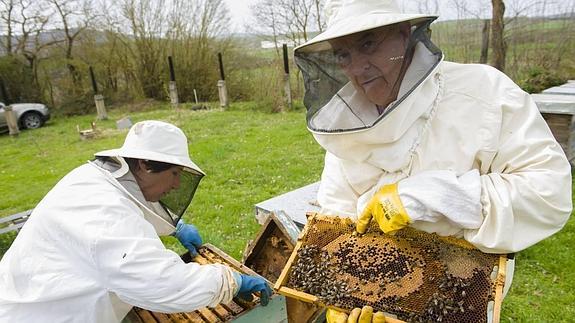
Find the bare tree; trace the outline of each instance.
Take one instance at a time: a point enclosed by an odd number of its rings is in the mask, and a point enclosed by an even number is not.
[[[321,32],[325,25],[323,15],[322,17],[323,0],[261,0],[251,8],[257,20],[257,24],[265,30],[272,33],[274,42],[279,54],[279,38],[282,36],[291,41],[294,45],[298,45],[308,40],[312,30]]]
[[[418,8],[418,12],[429,14],[438,14],[440,9],[440,7],[438,1],[440,0],[432,0],[430,4],[430,0],[426,0],[424,1],[418,1],[417,4]]]
[[[448,42],[452,39],[457,39],[457,51],[461,57],[461,61],[466,63],[471,62],[475,62],[479,59],[476,48],[478,42],[478,29],[482,27],[481,21],[486,11],[485,4],[481,2],[475,2],[471,3],[467,0],[449,0],[443,9],[448,11],[457,18],[454,23],[457,27],[453,29],[444,30],[443,32],[449,34],[442,37]]]
[[[162,98],[162,86],[160,74],[162,57],[165,57],[166,45],[166,40],[164,36],[167,28],[166,15],[168,8],[162,3],[158,1],[146,0],[125,0],[121,5],[122,14],[128,21],[131,33],[134,38],[134,49],[133,54],[136,61],[136,73],[141,84],[145,96],[152,98]]]
[[[141,86],[142,92],[146,97],[161,99],[165,97],[166,64],[168,55],[172,55],[178,66],[185,70],[187,75],[193,75],[193,81],[200,80],[211,75],[208,69],[212,64],[214,50],[221,44],[222,36],[227,31],[228,12],[222,0],[200,0],[196,1],[180,0],[161,1],[149,0],[123,0],[119,5],[119,11],[124,24],[124,32],[128,32],[132,38],[126,45],[134,62],[135,75]],[[189,79],[179,81],[178,88]]]
[[[30,0],[20,0],[19,5],[20,13],[18,18],[15,22],[18,24],[20,32],[16,38],[17,41],[16,52],[22,55],[26,60],[31,71],[33,83],[39,88],[40,86],[38,79],[38,66],[42,57],[41,53],[52,46],[59,43],[63,42],[63,39],[55,38],[49,39],[46,37],[47,27],[50,21],[50,12],[43,2],[37,2]]]
[[[193,75],[194,77],[179,78],[178,87],[182,100],[194,100],[193,91],[197,90],[206,97],[210,93],[216,90],[214,86],[218,80],[216,64],[216,53],[221,52],[225,55],[232,47],[229,37],[227,37],[229,17],[228,11],[223,0],[206,0],[191,2],[183,0],[176,2],[177,6],[171,15],[173,18],[169,20],[174,22],[170,28],[170,49],[178,68],[175,74],[186,75]],[[189,19],[192,12],[193,19]],[[177,29],[177,33],[172,32]]]
[[[308,31],[309,23],[312,12],[312,7],[310,2],[306,2],[306,0],[279,0],[279,6],[283,9],[278,12],[285,29],[287,38],[297,45],[308,40]]]
[[[505,5],[503,0],[492,0],[493,11],[492,12],[491,34],[491,38],[492,56],[491,65],[500,70],[504,72],[505,68],[506,44],[504,38],[504,19]]]
[[[4,10],[0,14],[1,17],[0,22],[6,29],[6,35],[2,42],[6,55],[12,59],[10,64],[14,69],[10,72],[8,67],[5,73],[17,73],[21,81],[26,84],[26,88],[16,89],[20,94],[29,98],[38,98],[41,92],[38,73],[38,69],[39,63],[42,58],[46,59],[50,56],[42,54],[51,46],[59,42],[58,40],[50,39],[46,36],[47,26],[49,24],[50,10],[47,10],[46,1],[22,0],[0,0],[0,3]],[[18,88],[21,85],[13,85]]]
[[[65,57],[67,61],[67,67],[74,85],[74,89],[79,90],[81,87],[81,74],[73,61],[74,60],[73,49],[77,38],[89,27],[91,22],[94,18],[92,11],[90,0],[48,0],[53,6],[57,15],[63,31],[65,40]]]
[[[16,0],[0,0],[0,4],[4,7],[0,10],[0,22],[2,26],[6,29],[6,33],[4,37],[6,42],[0,42],[0,43],[4,48],[7,55],[11,55],[13,51],[12,41],[13,39],[13,23],[14,25],[13,17],[16,5]]]
[[[325,26],[325,20],[323,17],[322,13],[323,5],[323,1],[321,0],[313,0],[313,2],[315,6],[315,12],[313,15],[313,19],[316,21],[317,25],[317,31],[321,33],[324,30]]]
[[[274,45],[278,58],[280,54],[279,47],[280,28],[279,18],[276,12],[275,4],[275,0],[264,0],[251,5],[250,10],[252,11],[258,26],[260,27],[260,33],[266,35],[271,35],[269,36]]]

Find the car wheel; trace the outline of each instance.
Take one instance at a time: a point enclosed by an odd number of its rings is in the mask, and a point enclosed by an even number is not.
[[[44,123],[40,114],[35,112],[29,112],[24,114],[21,118],[21,123],[24,128],[29,129],[34,129],[39,128]]]

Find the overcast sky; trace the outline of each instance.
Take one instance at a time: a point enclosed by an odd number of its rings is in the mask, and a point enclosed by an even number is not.
[[[491,0],[442,0],[432,1],[428,1],[429,4],[436,2],[440,5],[440,20],[444,20],[464,18],[474,15],[480,14],[481,18],[490,18]],[[547,0],[543,1],[533,0],[505,0],[508,15],[520,11],[525,15],[555,14],[559,12],[572,12],[575,6],[575,0]],[[258,2],[258,0],[224,0],[229,10],[232,22],[235,26],[234,30],[239,31],[244,31],[245,24],[249,22],[252,16],[248,5]],[[398,2],[405,10],[413,12],[417,12],[424,9],[421,4],[427,2],[419,0],[403,0]],[[455,4],[464,5],[464,9],[459,10],[455,9]],[[539,7],[544,6],[544,9]]]
[[[250,4],[258,2],[255,0],[225,0],[227,6],[229,10],[232,21],[236,28],[233,29],[238,30],[243,30],[246,23],[248,23],[251,18],[251,13],[249,7]]]

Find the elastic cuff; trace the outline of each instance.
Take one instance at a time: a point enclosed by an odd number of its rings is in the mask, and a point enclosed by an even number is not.
[[[241,274],[235,271],[233,271],[233,276],[235,280],[236,284],[236,288],[235,288],[233,293],[234,297],[237,296],[238,293],[242,284],[242,279],[243,281]]]

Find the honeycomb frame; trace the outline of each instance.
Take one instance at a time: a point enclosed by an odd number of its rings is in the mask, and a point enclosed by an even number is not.
[[[376,310],[384,312],[389,322],[420,322],[424,321],[457,322],[465,321],[480,322],[499,322],[507,255],[483,253],[466,241],[451,237],[443,237],[409,228],[401,229],[394,235],[383,234],[374,221],[365,234],[355,235],[355,225],[352,219],[309,213],[308,222],[298,238],[295,248],[274,287],[278,293],[322,306],[348,312],[355,307],[370,305]]]

